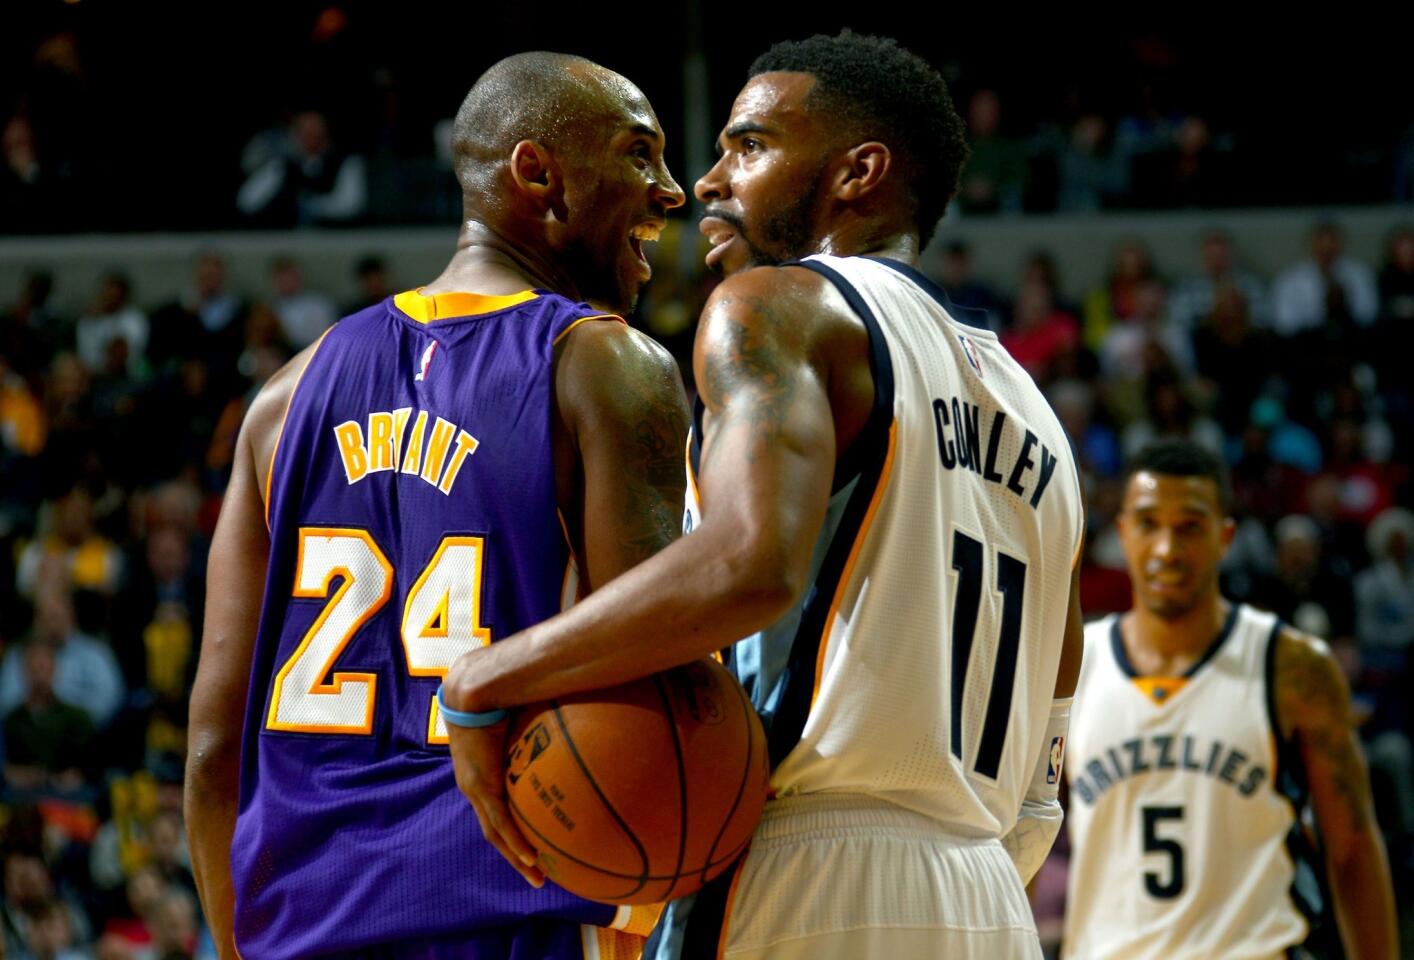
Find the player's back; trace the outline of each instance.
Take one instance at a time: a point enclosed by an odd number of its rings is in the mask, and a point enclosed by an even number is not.
[[[943,293],[919,273],[895,261],[819,256],[801,263],[834,283],[869,330],[876,408],[863,433],[842,459],[803,604],[788,617],[736,647],[733,661],[770,727],[776,794],[832,792],[870,795],[933,817],[957,837],[1000,837],[1011,828],[1041,748],[1061,652],[1072,568],[1083,522],[1077,475],[1064,432],[1031,378],[1006,353],[992,333],[960,323],[949,314]]]
[[[546,618],[559,610],[571,555],[559,520],[552,447],[553,345],[575,322],[598,314],[550,293],[528,292],[508,297],[403,294],[340,321],[318,344],[293,392],[271,466],[267,502],[272,544],[243,743],[240,808],[232,849],[237,941],[244,956],[307,956],[508,924],[533,914],[606,925],[614,908],[582,901],[551,886],[534,891],[486,842],[455,782],[433,693],[458,654]]]

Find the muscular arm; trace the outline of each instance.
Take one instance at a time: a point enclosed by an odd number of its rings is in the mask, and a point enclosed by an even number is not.
[[[795,301],[781,270],[739,274],[718,288],[704,313],[696,351],[698,378],[709,420],[698,487],[705,509],[701,527],[603,587],[565,613],[459,660],[448,675],[446,697],[453,707],[475,710],[505,707],[618,683],[696,659],[754,632],[780,616],[804,589],[811,551],[827,506],[835,458],[835,436],[825,365],[809,335],[812,305],[805,293]]]
[[[1284,733],[1296,737],[1307,775],[1317,824],[1326,856],[1330,884],[1345,952],[1358,960],[1391,960],[1397,955],[1398,940],[1390,872],[1371,802],[1368,774],[1353,726],[1349,694],[1342,673],[1323,642],[1286,629],[1277,639],[1275,680],[1278,715]]]
[[[184,790],[184,810],[192,865],[204,914],[222,958],[236,957],[233,935],[234,894],[230,870],[230,848],[237,813],[241,740],[252,658],[265,580],[269,548],[262,489],[267,467],[289,392],[312,351],[308,349],[272,379],[253,404],[238,439],[234,466],[210,552],[203,639],[190,706],[187,765]]]
[[[683,459],[689,415],[677,366],[669,354],[646,336],[619,323],[597,322],[580,325],[566,340],[557,361],[556,398],[566,443],[572,445],[566,514],[580,567],[583,592],[588,593],[658,552],[680,535],[685,479]]]

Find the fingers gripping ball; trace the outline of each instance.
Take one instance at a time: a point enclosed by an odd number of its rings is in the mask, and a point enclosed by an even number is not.
[[[741,685],[715,660],[705,659],[637,681],[526,707],[513,723],[507,767],[508,802],[518,825],[539,854],[539,866],[550,879],[571,892],[590,899],[621,904],[654,903],[692,893],[728,867],[746,846],[764,807],[769,771],[764,730]]]

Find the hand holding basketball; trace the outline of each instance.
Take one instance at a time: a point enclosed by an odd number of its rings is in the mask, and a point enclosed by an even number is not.
[[[508,720],[487,727],[469,728],[448,724],[450,748],[457,785],[474,810],[483,834],[496,850],[532,885],[538,888],[544,884],[544,875],[536,865],[536,854],[517,826],[507,807],[504,778]]]

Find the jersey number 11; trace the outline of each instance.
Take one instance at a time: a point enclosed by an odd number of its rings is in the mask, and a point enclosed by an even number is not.
[[[1027,564],[998,550],[996,556],[996,588],[1003,598],[1001,623],[984,721],[973,770],[983,776],[996,780],[1008,727],[1019,650]],[[951,565],[957,576],[952,625],[951,694],[950,733],[952,754],[961,761],[963,756],[963,703],[968,670],[976,631],[984,574],[984,544],[960,531],[954,530]]]

